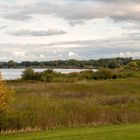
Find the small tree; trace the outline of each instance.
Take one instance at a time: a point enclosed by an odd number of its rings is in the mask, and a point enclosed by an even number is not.
[[[0,115],[4,110],[5,112],[5,110],[10,102],[12,98],[13,93],[14,93],[12,89],[8,88],[5,83],[2,79],[1,72],[0,74]]]
[[[0,134],[1,132],[2,127],[3,123],[3,120],[2,122],[3,118],[2,120],[3,116],[3,115],[11,101],[13,96],[13,92],[14,93],[12,89],[8,88],[5,83],[2,79],[1,72],[0,74]]]
[[[8,63],[8,68],[15,68],[16,64],[17,63],[12,60],[11,59]]]
[[[23,71],[22,75],[22,79],[25,80],[34,80],[34,75],[35,73],[33,69],[31,68],[27,68],[27,69]]]
[[[109,68],[113,69],[121,66],[120,62],[117,62],[117,61],[113,59],[109,61],[108,64],[108,68]]]
[[[105,68],[103,68],[94,73],[93,79],[114,79],[115,77],[115,75],[112,70]]]
[[[138,67],[138,66],[137,62],[133,61],[134,62],[129,62],[128,65],[130,67]]]
[[[41,81],[47,82],[51,82],[54,77],[56,77],[56,73],[51,69],[49,69],[47,70],[43,72],[42,71],[41,77]]]

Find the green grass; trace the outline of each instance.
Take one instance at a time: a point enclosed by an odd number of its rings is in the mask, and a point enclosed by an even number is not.
[[[101,126],[93,128],[77,128],[54,130],[50,131],[28,133],[14,134],[1,135],[0,138],[0,140],[140,140],[140,124],[134,124],[132,125],[127,125],[105,126]]]

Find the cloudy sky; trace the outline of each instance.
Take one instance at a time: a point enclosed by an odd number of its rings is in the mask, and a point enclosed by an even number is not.
[[[127,57],[140,58],[140,0],[0,0],[0,61],[7,61],[12,59],[16,61],[30,60],[31,61],[37,60],[40,61],[48,60],[65,59],[95,59],[109,57]]]

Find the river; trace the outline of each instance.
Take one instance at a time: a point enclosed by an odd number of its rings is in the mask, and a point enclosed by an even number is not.
[[[14,80],[20,78],[21,78],[22,72],[26,69],[0,69],[0,71],[2,74],[3,79],[6,80]],[[54,71],[63,73],[78,72],[86,70],[84,69],[53,69]],[[44,68],[40,69],[34,69],[35,72],[42,72],[48,69],[42,69]]]

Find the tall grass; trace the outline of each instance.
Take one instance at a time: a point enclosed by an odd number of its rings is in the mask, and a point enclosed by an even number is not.
[[[129,123],[140,122],[140,89],[139,82],[140,84],[140,79],[136,78],[129,79],[113,80],[89,81],[85,81],[73,83],[43,83],[39,82],[33,83],[29,82],[13,83],[15,82],[8,83],[9,87],[12,87],[16,89],[16,95],[14,103],[11,106],[1,117],[1,126],[2,130],[6,131],[10,130],[33,129],[52,129],[60,127],[74,127],[88,125],[112,124]]]

